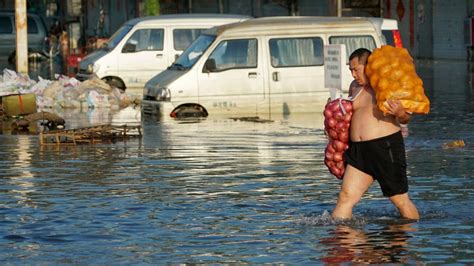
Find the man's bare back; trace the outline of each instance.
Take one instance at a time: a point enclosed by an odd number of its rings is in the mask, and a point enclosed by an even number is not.
[[[359,86],[355,80],[351,85],[349,92],[351,97],[356,96],[353,102],[353,116],[352,116],[350,132],[351,140],[355,142],[369,140],[378,138],[392,134],[400,130],[399,124],[393,115],[384,115],[382,111],[377,107],[376,103],[375,92],[370,86]]]

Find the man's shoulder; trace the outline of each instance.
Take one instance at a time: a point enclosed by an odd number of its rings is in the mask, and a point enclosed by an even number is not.
[[[353,80],[350,85],[349,88],[349,96],[353,95],[355,93],[359,90],[361,86],[355,81],[357,80]]]
[[[359,86],[357,82],[355,81],[357,80],[353,80],[350,85],[350,87],[354,87]]]

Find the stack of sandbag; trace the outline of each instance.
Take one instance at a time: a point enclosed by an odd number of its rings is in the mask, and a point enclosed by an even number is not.
[[[399,100],[404,108],[409,112],[416,113],[427,114],[430,108],[430,104],[429,100],[424,93],[423,83],[416,72],[412,57],[405,48],[395,47],[389,45],[385,45],[380,48],[376,48],[369,57],[366,69],[366,73],[370,80],[370,84],[374,89],[376,93],[377,105],[384,113],[387,113],[387,99]]]
[[[349,131],[352,114],[352,102],[341,98],[339,98],[326,104],[324,112],[325,122],[324,120],[326,136],[328,136],[329,142],[325,150],[325,157],[324,161],[330,172],[339,179],[342,179],[345,171],[344,158],[343,153],[348,148],[349,138]]]

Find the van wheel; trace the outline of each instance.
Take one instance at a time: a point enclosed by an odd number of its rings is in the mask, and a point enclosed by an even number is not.
[[[180,118],[178,119],[187,118],[203,118],[208,116],[208,112],[201,106],[196,104],[186,104],[188,105],[183,105],[178,107],[171,112],[170,116],[174,118]]]
[[[101,79],[112,87],[118,88],[121,92],[124,92],[126,89],[125,84],[119,79],[111,77],[108,77]]]

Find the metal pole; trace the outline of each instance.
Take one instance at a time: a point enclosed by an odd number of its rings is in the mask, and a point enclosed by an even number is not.
[[[224,13],[224,7],[223,0],[219,0],[219,13],[222,14]]]
[[[342,17],[342,0],[337,0],[337,17]]]
[[[28,47],[27,24],[27,15],[26,0],[15,0],[15,10],[16,32],[16,71],[23,74],[28,74]]]

